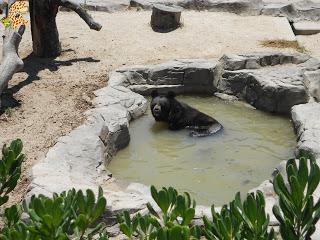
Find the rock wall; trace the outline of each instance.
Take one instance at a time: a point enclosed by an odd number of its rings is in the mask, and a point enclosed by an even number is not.
[[[89,10],[112,12],[125,10],[131,7],[138,7],[143,9],[150,10],[154,4],[163,4],[169,6],[180,6],[187,10],[204,10],[216,12],[227,12],[244,15],[265,15],[286,17],[291,21],[297,22],[303,20],[309,20],[316,21],[320,20],[320,2],[317,0],[312,1],[310,0],[302,0],[298,2],[294,1],[290,3],[289,1],[247,0],[74,0]]]

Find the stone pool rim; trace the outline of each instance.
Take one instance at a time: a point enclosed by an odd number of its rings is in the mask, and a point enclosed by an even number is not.
[[[119,186],[115,180],[104,167],[112,158],[116,152],[129,144],[130,138],[128,129],[130,120],[135,119],[142,115],[147,107],[147,100],[138,93],[149,94],[152,89],[163,91],[173,90],[177,93],[192,93],[207,92],[228,100],[235,100],[235,97],[246,101],[258,109],[271,112],[284,113],[291,113],[297,134],[297,151],[306,150],[311,153],[320,161],[320,138],[316,143],[313,135],[320,136],[320,124],[316,113],[320,113],[320,103],[315,102],[315,98],[306,86],[306,72],[317,72],[320,68],[320,62],[316,59],[304,54],[297,54],[272,52],[270,53],[258,53],[231,55],[225,55],[218,61],[199,59],[192,59],[176,60],[161,64],[124,67],[110,73],[107,87],[100,89],[95,92],[96,97],[93,101],[94,108],[86,112],[87,120],[84,124],[59,139],[55,145],[49,149],[47,155],[32,168],[31,181],[26,198],[34,194],[50,195],[54,192],[61,192],[72,188],[97,190],[99,185],[103,186],[109,209],[114,213],[127,209],[132,212],[143,211],[147,202],[152,202],[148,187],[138,183],[132,183],[125,187]],[[294,75],[290,81],[270,86],[261,80],[261,76],[268,68],[285,70],[278,77],[282,76],[288,73]],[[271,217],[271,225],[276,222],[269,208],[277,201],[271,189],[271,177],[256,188],[262,190],[266,197],[266,209]],[[207,207],[199,206],[196,215],[198,219],[204,214],[209,215],[211,210]],[[283,97],[282,93],[291,104],[279,104],[271,100]],[[285,163],[281,163],[277,169],[281,172]],[[304,117],[305,113],[312,114],[311,119]],[[268,104],[259,101],[260,97],[267,100]],[[246,80],[244,85],[242,79],[250,78],[250,82]],[[270,79],[277,77],[272,75]],[[259,97],[255,92],[259,92]]]

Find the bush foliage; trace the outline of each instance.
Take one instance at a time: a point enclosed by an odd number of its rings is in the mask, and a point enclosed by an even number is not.
[[[20,177],[21,173],[21,166],[24,159],[24,155],[22,153],[23,145],[21,140],[18,139],[11,142],[10,146],[4,145],[2,149],[2,157],[0,163],[0,207],[7,202],[9,198],[8,194],[15,188]]]

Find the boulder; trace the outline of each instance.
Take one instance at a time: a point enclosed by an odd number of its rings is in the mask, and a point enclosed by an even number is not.
[[[219,60],[219,64],[215,67],[214,86],[220,93],[234,95],[245,100],[253,106],[257,108],[265,111],[281,113],[289,113],[292,106],[308,102],[310,95],[317,100],[319,92],[318,77],[320,65],[319,60],[304,54],[271,52],[266,52],[262,53],[238,54],[231,54],[225,55]]]
[[[306,87],[307,87],[310,94],[314,99],[315,101],[320,102],[320,70],[315,70],[317,71],[308,71],[304,73],[304,78]]]
[[[303,1],[295,2],[287,2],[285,3],[280,1],[267,4],[266,3],[261,12],[262,15],[281,16],[287,17],[290,21],[294,21],[295,22],[303,20],[307,20],[318,21],[320,18],[320,3],[318,2],[313,1],[309,0],[301,0]]]
[[[294,106],[291,113],[293,122],[297,133],[298,138],[297,151],[305,150],[313,154],[316,158],[320,158],[320,118],[319,120],[320,112],[320,103],[310,103],[304,104]]]
[[[111,12],[122,11],[128,8],[130,4],[130,0],[85,0],[85,8],[92,11],[98,11]]]
[[[137,66],[121,68],[112,73],[108,84],[119,84],[128,88],[134,92],[146,95],[150,94],[153,89],[157,89],[161,91],[173,90],[177,93],[211,93],[215,91],[213,83],[217,63],[213,61],[209,61],[201,59],[182,59],[160,64],[153,65]]]
[[[310,35],[320,33],[320,24],[319,22],[315,22],[305,21],[303,22],[299,22],[293,23],[293,29],[295,34],[298,35]]]

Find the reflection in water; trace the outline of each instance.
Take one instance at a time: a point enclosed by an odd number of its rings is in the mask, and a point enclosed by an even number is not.
[[[289,119],[265,113],[245,107],[242,103],[229,103],[215,98],[187,96],[178,98],[206,113],[217,119],[224,127],[224,131],[214,136],[202,138],[193,138],[188,136],[188,130],[174,131],[167,130],[167,124],[155,122],[149,111],[138,120],[133,121],[130,125],[131,142],[129,146],[117,154],[108,167],[115,177],[127,181],[141,182],[149,185],[153,184],[159,187],[164,186],[173,186],[182,191],[189,191],[201,205],[214,203],[219,205],[227,202],[233,198],[234,194],[238,191],[245,193],[250,189],[260,184],[263,180],[267,179],[274,168],[281,161],[292,157],[295,144],[295,136]]]

